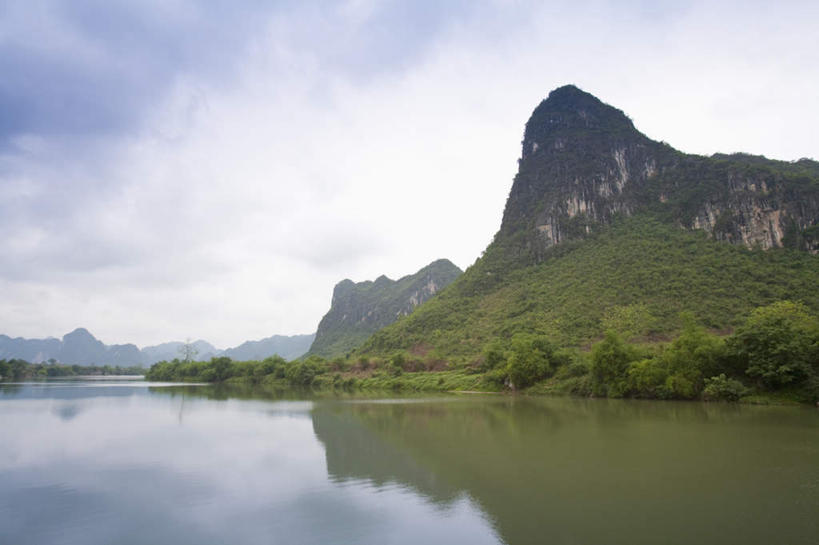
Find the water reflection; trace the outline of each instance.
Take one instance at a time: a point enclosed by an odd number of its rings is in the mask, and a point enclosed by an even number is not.
[[[689,403],[656,403],[603,400],[504,398],[442,403],[378,405],[319,406],[313,412],[314,431],[326,446],[328,472],[338,478],[402,483],[444,505],[465,492],[490,516],[501,538],[508,543],[718,543],[728,541],[751,543],[813,543],[819,532],[815,515],[819,510],[819,424],[815,411],[780,407],[746,407]]]
[[[819,531],[819,413],[813,409],[600,400],[456,396],[383,400],[341,395],[310,396],[304,393],[192,386],[150,386],[140,384],[83,385],[79,384],[0,386],[0,421],[3,427],[0,470],[0,543],[436,543],[723,543],[814,543]]]
[[[314,401],[299,399],[237,399],[208,388],[151,388],[132,386],[128,396],[112,391],[106,397],[90,386],[85,395],[71,395],[69,404],[61,385],[53,385],[53,397],[46,396],[43,385],[24,386],[17,395],[0,397],[0,419],[4,427],[0,466],[0,543],[26,544],[73,543],[389,543],[444,542],[497,543],[497,539],[474,505],[465,498],[454,502],[445,514],[408,487],[375,487],[365,480],[339,484],[328,478],[324,448],[313,432]],[[64,419],[67,407],[74,416]]]

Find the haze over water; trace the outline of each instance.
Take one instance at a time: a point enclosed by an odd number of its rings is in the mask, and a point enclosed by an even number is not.
[[[202,386],[158,386],[137,381],[66,381],[0,386],[0,543],[28,544],[405,543],[814,543],[819,531],[819,412],[810,408],[736,406],[716,404],[479,396],[380,399],[276,397],[272,395]]]

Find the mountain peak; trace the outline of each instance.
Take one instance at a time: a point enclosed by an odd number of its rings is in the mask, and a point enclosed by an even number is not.
[[[69,338],[73,338],[78,339],[83,338],[85,339],[98,340],[85,328],[80,327],[65,335],[64,335],[63,339]]]
[[[572,84],[567,84],[551,91],[548,96],[543,102],[547,102],[554,107],[561,105],[564,107],[576,107],[584,104],[589,104],[602,105],[603,103],[593,95],[584,91]]]
[[[453,263],[449,259],[443,258],[439,258],[428,265],[421,270],[444,269],[456,270],[459,275],[462,271]]]
[[[632,133],[638,134],[631,120],[620,110],[604,103],[594,96],[573,85],[565,85],[554,90],[537,106],[526,124],[523,151],[524,158],[534,153],[539,148],[553,144],[560,146],[566,144],[559,142],[554,143],[549,140],[581,135],[585,133],[598,133],[602,131],[612,134]]]

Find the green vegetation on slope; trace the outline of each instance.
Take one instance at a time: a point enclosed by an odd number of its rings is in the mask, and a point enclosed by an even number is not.
[[[428,300],[458,277],[462,271],[448,260],[440,258],[417,272],[394,281],[383,275],[374,281],[355,283],[346,279],[335,286],[330,310],[321,320],[314,340],[307,355],[316,355],[329,358],[344,356],[360,345],[376,331],[394,322],[398,317],[410,314],[417,306]]]
[[[400,350],[432,352],[441,359],[463,358],[476,360],[489,344],[497,340],[508,343],[516,333],[543,335],[560,346],[584,346],[601,337],[606,329],[613,329],[629,338],[666,339],[681,329],[680,312],[691,311],[698,322],[712,329],[731,329],[754,308],[785,298],[804,302],[813,312],[819,310],[819,256],[785,249],[756,251],[715,241],[702,232],[682,230],[648,215],[628,217],[584,240],[565,243],[550,249],[549,257],[541,263],[509,270],[490,255],[494,248],[447,289],[406,317],[373,335],[357,352],[364,357],[385,356]]]

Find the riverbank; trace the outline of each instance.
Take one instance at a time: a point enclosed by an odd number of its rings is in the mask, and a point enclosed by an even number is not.
[[[627,337],[611,330],[590,347],[564,347],[555,345],[544,334],[520,333],[490,342],[481,354],[447,355],[418,350],[371,356],[352,353],[343,358],[329,360],[316,356],[288,361],[276,356],[259,361],[235,362],[224,356],[201,362],[176,360],[154,364],[146,374],[148,380],[213,382],[244,381],[251,384],[274,383],[296,387],[429,392],[458,391],[508,391],[527,394],[568,394],[584,397],[630,398],[669,400],[742,401],[757,403],[816,403],[819,399],[819,322],[800,303],[782,302],[758,308],[743,326],[727,336],[716,334],[697,324],[691,315],[684,316],[685,325],[679,336],[669,342]]]
[[[464,370],[405,373],[395,376],[384,373],[357,374],[343,373],[317,377],[309,386],[295,386],[285,379],[268,376],[259,381],[249,377],[233,377],[220,383],[228,387],[251,389],[300,392],[307,390],[316,394],[422,394],[490,394],[510,396],[595,398],[590,392],[580,387],[581,381],[576,378],[548,380],[524,389],[515,390],[487,381],[485,375],[472,373]],[[813,404],[811,400],[805,399],[804,394],[797,392],[753,392],[734,400],[712,400],[700,398],[687,400],[698,402],[729,402],[750,405],[806,406]],[[638,398],[648,400],[664,400],[655,398]],[[681,401],[673,399],[668,401]]]

